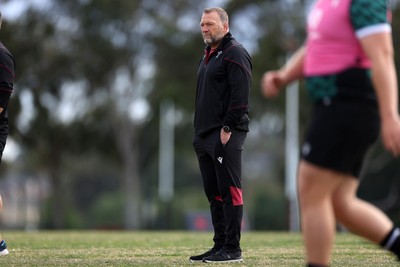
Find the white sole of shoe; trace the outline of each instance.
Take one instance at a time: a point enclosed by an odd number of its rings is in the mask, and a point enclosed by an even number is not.
[[[216,262],[216,264],[221,263],[219,264],[230,263],[239,263],[243,262],[243,259],[237,259],[233,260],[219,261],[212,261],[206,260],[202,262],[207,263],[211,263],[215,264]]]
[[[4,256],[9,254],[9,251],[6,249],[5,249],[0,252],[0,256]]]

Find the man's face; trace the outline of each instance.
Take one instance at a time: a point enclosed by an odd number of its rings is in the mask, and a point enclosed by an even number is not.
[[[222,22],[217,12],[213,12],[209,13],[204,13],[201,19],[200,25],[203,38],[205,43],[213,48],[216,48],[219,44],[222,39],[228,31],[228,24],[226,23],[222,23]]]

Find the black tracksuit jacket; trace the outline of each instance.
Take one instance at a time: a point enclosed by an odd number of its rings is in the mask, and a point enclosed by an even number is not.
[[[249,131],[249,109],[248,105],[251,82],[252,61],[250,56],[243,46],[234,39],[230,33],[227,33],[216,50],[210,53],[211,47],[207,46],[205,50],[205,54],[199,63],[198,74],[194,122],[195,134],[201,137],[218,128],[220,129],[224,126],[229,126],[232,130],[245,131]]]
[[[0,42],[0,106],[4,109],[0,114],[0,162],[2,157],[2,153],[5,147],[6,141],[9,133],[8,118],[7,112],[9,100],[14,87],[15,65],[14,58],[5,46]]]
[[[6,47],[0,42],[0,105],[4,110],[0,115],[0,120],[3,120],[3,118],[7,118],[7,108],[11,93],[12,93],[14,84],[15,69],[15,65],[14,58]]]

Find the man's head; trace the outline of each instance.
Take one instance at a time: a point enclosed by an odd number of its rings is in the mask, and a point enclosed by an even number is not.
[[[203,11],[203,13],[200,24],[201,28],[202,35],[205,43],[213,48],[217,48],[219,44],[223,38],[229,30],[229,18],[227,13],[224,9],[217,7],[211,7],[213,8],[208,8]]]

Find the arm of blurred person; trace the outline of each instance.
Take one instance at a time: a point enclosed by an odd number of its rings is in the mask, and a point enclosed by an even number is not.
[[[397,80],[394,59],[394,54],[391,33],[387,32],[388,33],[380,33],[367,36],[360,40],[362,46],[372,63],[372,78],[378,99],[381,122],[381,133],[383,143],[386,149],[396,156],[400,155],[400,120],[398,110],[398,95]]]
[[[7,108],[10,97],[13,90],[14,84],[14,60],[11,55],[5,47],[1,43],[0,47],[1,51],[0,52],[0,115],[2,115],[3,111]],[[4,116],[0,116],[2,118]]]
[[[269,71],[265,72],[262,78],[261,83],[261,88],[262,92],[265,97],[274,97],[278,95],[281,89],[293,81],[299,79],[303,78],[303,67],[305,52],[305,47],[303,46],[296,51],[285,65],[281,69],[277,70]]]

